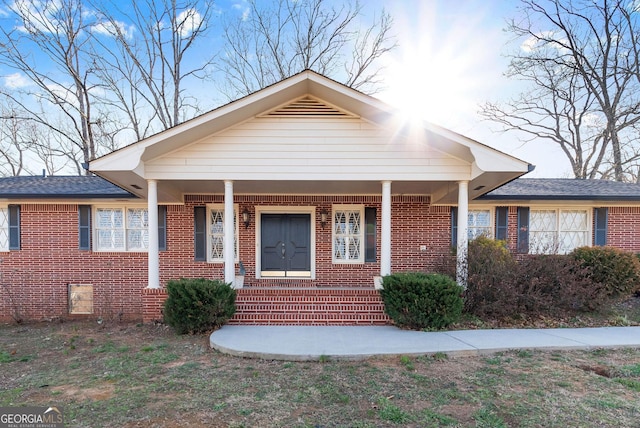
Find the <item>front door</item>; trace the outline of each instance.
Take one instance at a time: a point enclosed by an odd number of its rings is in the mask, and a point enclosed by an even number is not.
[[[263,276],[277,276],[284,277],[288,276],[307,277],[311,276],[310,265],[311,239],[310,214],[261,214],[261,268]]]

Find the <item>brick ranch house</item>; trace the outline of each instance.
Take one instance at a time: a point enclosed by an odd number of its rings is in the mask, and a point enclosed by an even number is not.
[[[95,317],[151,321],[161,319],[167,280],[183,277],[222,279],[238,289],[238,311],[231,323],[274,324],[387,324],[377,289],[381,275],[407,270],[429,270],[456,245],[464,248],[468,239],[483,233],[505,240],[513,252],[566,251],[581,245],[609,245],[640,252],[640,186],[595,180],[531,179],[518,178],[533,169],[529,164],[446,129],[428,124],[419,127],[403,122],[386,104],[308,70],[163,132],[90,162],[91,177],[12,177],[0,179],[0,320],[42,320],[58,318]]]

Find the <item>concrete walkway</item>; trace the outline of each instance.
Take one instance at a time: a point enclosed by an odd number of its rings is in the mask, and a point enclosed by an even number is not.
[[[431,332],[408,331],[389,326],[232,326],[226,325],[210,335],[210,347],[221,352],[237,356],[268,359],[298,361],[328,359],[363,359],[374,356],[423,355],[442,353],[449,355],[475,355],[515,349],[547,349],[560,350],[605,348],[640,347],[640,327],[565,328],[559,329],[508,329]]]

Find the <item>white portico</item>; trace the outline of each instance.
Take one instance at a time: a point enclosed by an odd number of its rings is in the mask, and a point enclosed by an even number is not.
[[[393,198],[415,195],[428,197],[431,206],[458,206],[458,281],[465,283],[468,201],[529,171],[527,163],[448,130],[426,123],[418,128],[407,123],[384,103],[310,71],[306,71],[156,135],[92,161],[90,170],[147,201],[149,215],[148,266],[148,288],[162,288],[158,244],[158,205],[179,205],[185,203],[185,195],[222,195],[223,202],[219,208],[209,207],[208,223],[214,208],[223,238],[213,244],[210,237],[206,244],[221,249],[224,281],[234,283],[237,262],[242,261],[251,266],[253,278],[300,277],[321,282],[324,271],[318,267],[320,262],[332,264],[338,269],[360,264],[364,272],[372,272],[365,255],[370,230],[376,271],[371,276],[383,276],[394,272],[394,252],[398,249],[393,237],[402,230],[394,215]],[[252,228],[241,226],[238,197],[257,202],[242,207],[251,216]],[[300,198],[308,195],[309,200],[282,206],[278,198]],[[321,202],[332,197],[341,201],[320,209]],[[350,198],[355,201],[370,200],[376,203],[351,203]],[[274,266],[280,258],[289,264]],[[327,217],[325,226],[319,216]]]

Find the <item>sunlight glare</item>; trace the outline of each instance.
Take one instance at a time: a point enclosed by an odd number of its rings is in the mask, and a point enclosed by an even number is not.
[[[471,77],[464,75],[469,72],[469,65],[459,51],[457,55],[445,47],[433,50],[429,41],[422,41],[417,45],[404,50],[401,56],[390,63],[387,68],[387,89],[382,96],[391,105],[399,109],[405,121],[416,122],[426,121],[443,126],[451,125],[459,116],[459,112],[476,108],[471,93],[473,89]]]

